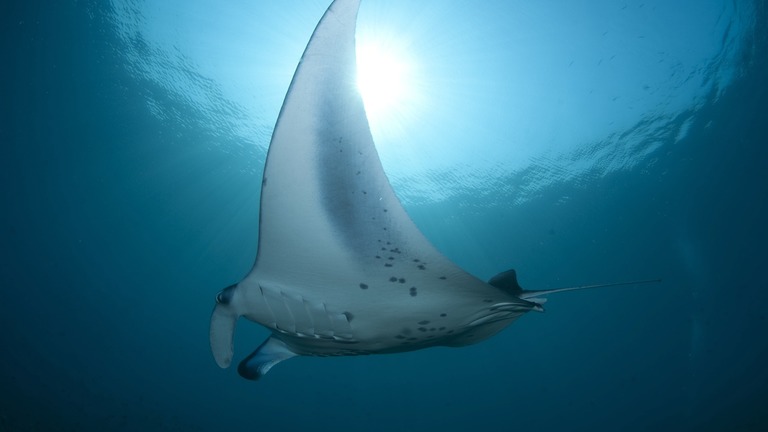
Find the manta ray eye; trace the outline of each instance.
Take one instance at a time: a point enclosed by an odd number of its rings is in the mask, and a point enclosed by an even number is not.
[[[231,302],[234,292],[236,285],[230,285],[217,294],[216,298],[216,302],[219,304],[227,305]]]

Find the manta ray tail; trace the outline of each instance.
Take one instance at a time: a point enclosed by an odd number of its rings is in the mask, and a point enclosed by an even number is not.
[[[554,293],[586,289],[608,287],[628,285],[652,283],[660,283],[661,279],[642,280],[616,283],[576,286],[544,290],[526,290],[521,287],[517,280],[516,271],[512,269],[507,271],[500,273],[490,279],[488,283],[491,285],[511,293],[521,299],[525,299],[539,304],[544,303],[546,299],[537,297]]]

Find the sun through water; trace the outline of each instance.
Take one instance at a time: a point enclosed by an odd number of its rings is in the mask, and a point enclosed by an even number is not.
[[[373,38],[362,38],[357,40],[357,84],[362,96],[372,132],[374,137],[393,138],[401,132],[416,115],[423,97],[419,88],[419,81],[418,65],[403,44],[394,37],[380,37]]]

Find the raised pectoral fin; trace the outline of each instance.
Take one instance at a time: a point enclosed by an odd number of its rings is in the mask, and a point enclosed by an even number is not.
[[[238,372],[242,377],[252,380],[257,380],[267,373],[274,365],[284,360],[297,356],[284,342],[274,337],[269,337],[266,341],[240,363],[238,367]]]

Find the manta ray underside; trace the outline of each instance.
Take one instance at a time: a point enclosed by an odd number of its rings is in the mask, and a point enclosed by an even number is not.
[[[405,352],[435,346],[460,346],[475,343],[496,333],[530,310],[542,310],[543,294],[584,287],[529,292],[519,287],[514,270],[506,271],[485,282],[465,272],[437,251],[409,218],[394,193],[383,170],[371,135],[362,100],[356,86],[355,29],[359,0],[335,0],[322,17],[302,57],[287,94],[271,140],[262,183],[258,251],[254,267],[242,281],[219,292],[210,325],[210,343],[217,365],[228,368],[233,356],[233,332],[240,315],[267,328],[273,333],[259,348],[241,362],[237,371],[246,378],[258,379],[277,363],[296,355],[331,356]]]

